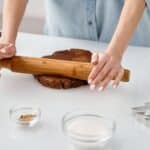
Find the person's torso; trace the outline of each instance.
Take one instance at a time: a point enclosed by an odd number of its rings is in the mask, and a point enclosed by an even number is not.
[[[61,36],[75,38],[93,40],[99,40],[103,42],[109,42],[111,39],[114,32],[119,19],[120,14],[124,3],[124,0],[46,0],[46,28],[45,32],[49,35],[56,36]],[[150,46],[150,11],[146,8],[144,15],[137,28],[130,43],[135,45],[139,45]]]

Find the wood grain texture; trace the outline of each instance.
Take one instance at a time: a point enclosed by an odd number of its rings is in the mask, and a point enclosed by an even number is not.
[[[9,69],[13,71],[14,72],[22,73],[35,74],[42,74],[59,75],[77,79],[83,80],[87,80],[92,68],[92,64],[83,62],[71,61],[61,60],[42,58],[29,57],[19,56],[14,56],[13,58],[9,59],[1,60],[0,63],[0,67]],[[123,82],[128,82],[130,78],[130,71],[126,69],[124,75],[122,79]]]

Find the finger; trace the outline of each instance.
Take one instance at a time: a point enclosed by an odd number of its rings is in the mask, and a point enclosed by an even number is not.
[[[101,70],[105,64],[104,60],[101,64],[102,65],[99,64],[93,67],[93,68],[88,78],[88,83],[91,84]]]
[[[7,49],[4,48],[0,49],[0,58],[1,60],[4,56],[6,52],[6,50]]]
[[[6,49],[8,53],[9,54],[15,55],[14,54],[16,53],[16,49],[14,45],[13,44],[9,44],[9,45]]]
[[[5,56],[7,52],[6,53],[6,48],[2,48],[1,50],[0,48],[0,56],[1,58],[5,57]]]
[[[93,68],[88,78],[89,85],[90,84],[92,83],[90,82],[94,82],[93,81],[96,77],[100,71],[101,71],[105,64],[107,60],[105,59],[107,58],[101,58],[103,59],[99,60],[99,63],[97,65],[93,66]]]
[[[93,53],[91,61],[92,64],[95,65],[98,63],[98,59],[99,59],[98,53]]]
[[[9,47],[9,44],[0,44],[0,51],[1,55],[5,54],[6,52],[6,47]]]
[[[0,51],[1,54],[5,54],[6,52],[6,48],[4,47],[5,48],[1,48]]]
[[[122,68],[121,68],[117,76],[116,77],[114,82],[113,83],[113,87],[116,88],[118,87],[120,82],[123,77],[124,73],[124,69]]]
[[[93,84],[90,85],[90,90],[93,90],[97,87]]]
[[[98,90],[101,91],[105,89],[109,84],[111,81],[116,75],[117,71],[115,70],[111,70],[106,77],[100,84],[100,86]]]
[[[7,58],[11,57],[15,55],[16,51],[15,47],[13,45],[9,45],[9,46],[1,49],[0,52],[1,60],[3,58]]]
[[[92,83],[96,85],[100,84],[101,80],[102,82],[106,76],[111,70],[112,66],[110,62],[108,62],[98,74],[95,79],[94,79]]]
[[[5,47],[9,45],[7,44],[0,44],[0,49]]]

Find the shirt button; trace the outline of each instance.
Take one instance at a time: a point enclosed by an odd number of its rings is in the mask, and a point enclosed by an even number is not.
[[[92,26],[91,25],[93,24],[92,21],[88,21],[88,25]]]

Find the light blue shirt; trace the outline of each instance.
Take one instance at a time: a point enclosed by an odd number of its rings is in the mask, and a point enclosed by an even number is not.
[[[124,0],[46,0],[46,24],[45,33],[52,36],[61,36],[75,38],[93,40],[98,40],[104,42],[109,42],[111,39],[116,27],[122,8],[124,4]],[[130,42],[130,44],[132,44],[142,46],[150,46],[150,0],[146,0],[147,6],[145,10],[144,14]]]

